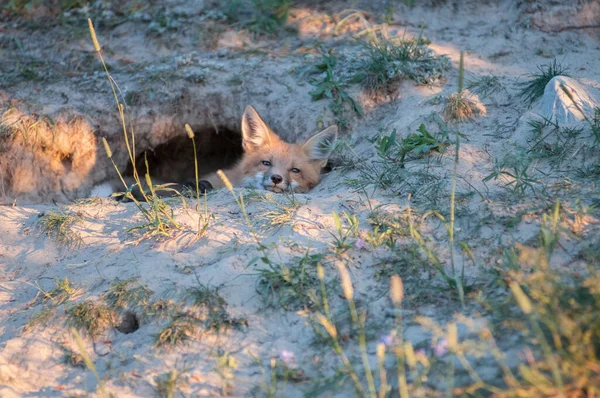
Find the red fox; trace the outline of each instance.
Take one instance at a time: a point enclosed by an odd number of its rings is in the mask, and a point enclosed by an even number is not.
[[[248,105],[244,112],[241,123],[243,155],[236,165],[223,171],[233,185],[257,188],[279,193],[288,191],[299,192],[307,192],[320,182],[321,171],[326,165],[333,148],[333,143],[337,140],[338,129],[336,125],[329,126],[301,144],[289,144],[281,139],[271,130],[252,106]],[[217,173],[211,173],[200,178],[199,185],[201,193],[224,185]],[[96,186],[92,191],[92,196],[106,196],[118,189],[119,181],[114,181]],[[160,196],[172,196],[175,191],[181,192],[186,188],[190,191],[195,191],[196,185],[195,181],[187,181],[182,184],[175,184],[170,190],[160,192]],[[138,186],[130,189],[133,196],[139,200],[144,200]],[[126,197],[121,194],[120,198],[127,201]]]
[[[248,105],[242,117],[242,144],[244,153],[241,159],[233,168],[224,171],[225,175],[229,178],[233,185],[253,187],[279,193],[287,191],[300,192],[307,192],[320,182],[321,171],[325,166],[333,148],[333,143],[337,140],[338,129],[336,125],[330,126],[310,138],[302,144],[290,144],[283,141],[271,130],[252,106]],[[220,187],[224,184],[216,173],[202,177],[202,190]]]

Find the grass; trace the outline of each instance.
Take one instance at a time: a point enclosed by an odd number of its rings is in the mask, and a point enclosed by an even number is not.
[[[356,216],[347,213],[343,213],[341,218],[338,213],[334,212],[332,214],[335,232],[330,232],[330,234],[333,238],[332,244],[336,252],[339,253],[346,251],[352,246],[349,241],[349,239],[357,236],[359,228],[359,222]],[[342,222],[342,217],[346,221],[344,226]]]
[[[321,62],[315,65],[315,71],[320,73],[320,77],[311,79],[310,83],[314,86],[313,90],[309,92],[313,101],[317,101],[326,98],[331,100],[330,107],[336,118],[336,123],[340,129],[344,129],[348,127],[348,121],[345,115],[348,109],[356,112],[360,116],[364,115],[362,108],[359,104],[352,96],[347,93],[348,82],[342,79],[336,69],[337,59],[335,55],[329,53],[322,56]]]
[[[41,295],[41,300],[44,304],[49,302],[55,306],[57,306],[81,294],[83,290],[75,285],[69,281],[68,277],[62,278],[64,279],[55,280],[55,288],[47,292],[38,287],[40,291]]]
[[[114,161],[112,149],[106,139],[102,138],[105,151],[125,189],[123,196],[129,200],[133,201],[145,219],[143,224],[129,229],[128,232],[138,231],[143,233],[140,240],[149,237],[159,236],[170,237],[172,229],[179,229],[180,225],[175,221],[171,207],[157,194],[166,191],[178,193],[167,184],[154,185],[151,177],[148,162],[145,158],[146,172],[142,181],[136,165],[135,133],[132,127],[126,127],[134,125],[127,120],[123,97],[103,58],[101,47],[98,41],[92,21],[88,18],[88,25],[94,48],[102,64],[111,88],[121,121],[125,145],[133,171],[134,184],[130,186],[125,181],[118,167]]]
[[[175,397],[175,393],[179,391],[180,386],[182,383],[181,374],[175,369],[159,376],[154,377],[155,387],[155,391],[157,396],[163,398],[171,398]]]
[[[309,81],[315,88],[309,93],[314,101],[325,99],[331,100],[330,106],[339,127],[345,130],[349,125],[349,121],[346,115],[353,111],[362,117],[364,112],[358,101],[349,94],[347,90],[354,83],[362,83],[372,95],[383,93],[392,94],[400,81],[407,79],[412,80],[419,84],[431,85],[442,81],[446,73],[450,68],[449,58],[445,56],[436,56],[432,50],[428,47],[429,41],[421,35],[417,38],[407,36],[401,37],[392,37],[384,30],[368,29],[368,40],[360,39],[361,51],[356,51],[346,55],[347,62],[341,63],[333,50],[323,55],[321,61],[312,68],[312,74],[318,74],[318,77],[312,77]]]
[[[221,387],[220,392],[222,396],[229,396],[234,387],[235,373],[236,369],[239,367],[239,363],[231,353],[219,349],[215,357],[215,365],[213,369],[219,376],[221,380]]]
[[[108,292],[104,297],[104,301],[112,308],[119,311],[127,309],[135,309],[146,308],[151,305],[151,297],[153,293],[148,287],[140,283],[135,279],[128,279],[126,280],[117,280],[112,282]]]
[[[85,331],[90,337],[95,338],[97,337],[114,324],[115,318],[114,312],[108,307],[102,303],[97,303],[90,299],[87,300],[68,309],[67,310],[67,323],[77,329]]]
[[[248,321],[244,318],[232,317],[227,308],[227,303],[219,294],[219,288],[206,285],[197,279],[198,285],[185,290],[180,302],[171,303],[160,300],[149,305],[145,312],[149,318],[168,318],[167,324],[161,328],[155,338],[155,348],[172,348],[184,345],[190,341],[197,338],[203,333],[226,333],[229,329],[244,330],[248,327]]]
[[[492,172],[481,181],[485,182],[502,178],[505,182],[503,186],[511,192],[515,197],[523,197],[529,190],[532,194],[537,195],[541,181],[534,173],[531,166],[531,159],[524,157],[519,157],[507,156],[501,160],[495,162]]]
[[[38,223],[42,232],[53,239],[61,246],[72,249],[76,249],[83,245],[83,240],[80,234],[72,228],[82,219],[80,214],[75,213],[65,210],[54,211],[48,210],[39,217]]]
[[[303,205],[298,198],[293,193],[275,194],[263,191],[250,191],[245,200],[247,202],[255,202],[260,204],[260,212],[257,218],[262,221],[258,223],[261,228],[268,230],[275,228],[280,228],[286,225],[293,225],[296,215],[298,209]]]
[[[472,80],[467,83],[466,88],[471,92],[483,98],[487,97],[494,93],[502,90],[506,90],[504,86],[501,82],[498,76],[489,75],[485,76],[481,76]]]
[[[552,167],[560,167],[566,160],[570,159],[575,155],[576,147],[583,132],[583,128],[565,127],[561,127],[556,123],[544,117],[542,120],[532,120],[528,122],[532,138],[530,139],[531,145],[527,152],[536,158],[543,159],[547,159]]]
[[[94,363],[89,356],[86,350],[82,339],[79,333],[75,329],[71,329],[71,333],[75,341],[78,348],[80,354],[86,366],[94,375],[97,381],[96,389],[100,396],[107,395],[103,381],[100,377]],[[107,396],[113,396],[111,394]]]
[[[52,319],[56,314],[55,308],[51,307],[47,307],[45,306],[29,319],[23,327],[23,333],[27,334],[36,329],[40,327],[46,327]]]
[[[190,314],[182,313],[176,313],[169,322],[157,335],[155,339],[155,346],[159,348],[163,347],[164,348],[181,346],[196,336],[199,330],[199,326],[196,318]]]
[[[247,30],[256,38],[263,36],[271,36],[280,31],[286,24],[293,1],[289,0],[253,0],[246,2],[242,0],[229,0],[223,3],[222,10],[227,19],[238,22],[243,28]]]
[[[251,32],[257,35],[272,35],[280,30],[281,27],[284,26],[288,19],[290,8],[292,4],[292,0],[252,0],[253,6],[252,18],[243,25]]]
[[[423,124],[414,132],[398,140],[397,131],[393,130],[389,135],[381,133],[370,139],[373,143],[377,154],[370,160],[363,159],[350,147],[345,148],[350,154],[349,158],[353,169],[358,172],[358,176],[346,178],[345,183],[358,191],[363,191],[370,187],[374,187],[386,190],[397,189],[402,184],[410,184],[413,173],[405,170],[407,162],[422,158],[434,152],[443,153],[450,144],[448,126],[438,115],[434,115],[432,119],[433,123],[431,127],[436,128],[439,132],[433,133]],[[414,174],[414,177],[420,180],[419,187],[425,187],[424,181],[432,177]]]
[[[537,99],[543,96],[544,90],[546,86],[550,81],[553,78],[557,76],[568,76],[568,68],[563,67],[561,63],[554,59],[552,63],[548,65],[538,65],[538,72],[529,75],[529,81],[521,83],[521,90],[519,94],[522,99],[530,105]]]
[[[308,252],[302,257],[296,258],[288,264],[280,264],[269,261],[265,267],[256,271],[257,277],[257,285],[256,289],[264,304],[268,307],[281,308],[285,310],[290,310],[308,308],[312,308],[321,306],[321,302],[313,293],[319,286],[319,281],[317,277],[317,264],[322,260],[322,255],[318,254],[309,254]]]
[[[384,31],[371,35],[367,41],[360,41],[366,53],[359,57],[358,72],[354,78],[362,83],[373,93],[393,91],[396,82],[406,79],[412,80],[419,84],[431,85],[440,82],[450,68],[449,59],[445,56],[436,56],[432,50],[427,47],[431,43],[423,36],[416,37],[405,36],[401,37],[397,36],[392,37]]]
[[[187,290],[186,297],[192,300],[193,306],[200,310],[200,319],[205,330],[216,332],[224,332],[232,328],[240,330],[248,327],[248,321],[244,318],[235,318],[230,315],[227,309],[227,303],[219,294],[219,287],[212,287],[203,284],[197,279],[198,285]]]
[[[463,91],[451,94],[447,99],[443,114],[446,120],[462,122],[468,120],[470,120],[476,117],[485,116],[487,112],[485,106],[479,102],[478,98],[469,93],[467,89]]]

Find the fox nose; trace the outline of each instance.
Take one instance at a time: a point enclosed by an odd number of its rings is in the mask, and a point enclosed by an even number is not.
[[[274,174],[271,176],[271,180],[275,185],[280,183],[284,180],[283,179],[280,175]]]

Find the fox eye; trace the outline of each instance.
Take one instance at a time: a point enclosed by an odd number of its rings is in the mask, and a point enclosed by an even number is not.
[[[292,172],[298,174],[296,173],[300,173],[300,170],[297,168],[292,168],[291,170]]]
[[[264,160],[263,159],[262,164],[266,166],[271,166],[271,162],[269,161]]]

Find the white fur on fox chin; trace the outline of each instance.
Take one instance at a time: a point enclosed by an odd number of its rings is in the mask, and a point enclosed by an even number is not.
[[[258,171],[254,177],[246,177],[244,180],[244,186],[249,188],[260,189],[264,189],[263,179],[264,177],[264,173]]]
[[[108,197],[113,193],[113,189],[110,183],[106,182],[101,184],[100,184],[93,187],[90,194],[90,197],[99,197],[103,198]]]

